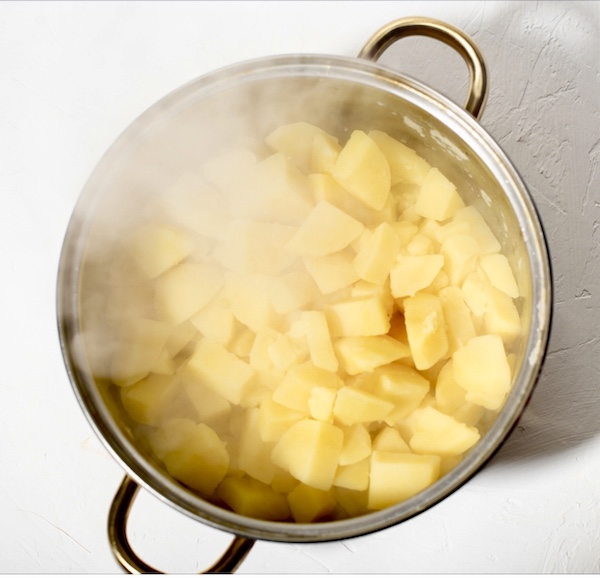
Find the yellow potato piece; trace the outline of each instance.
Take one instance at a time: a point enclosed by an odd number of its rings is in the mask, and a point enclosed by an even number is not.
[[[127,251],[133,258],[142,271],[150,278],[155,278],[180,262],[192,251],[192,242],[186,233],[174,227],[156,224],[149,224],[135,230],[125,241],[125,247]]]
[[[404,300],[404,313],[408,339],[416,368],[422,370],[431,368],[436,363],[445,356],[448,350],[448,340],[446,332],[446,325],[440,298],[427,293],[420,293]]]
[[[444,256],[437,254],[436,255],[406,256],[398,256],[396,262],[392,267],[390,271],[390,283],[392,295],[396,298],[400,298],[414,296],[417,292],[427,288],[434,280],[444,265]]]
[[[502,291],[512,298],[518,298],[520,294],[512,269],[506,256],[498,253],[499,254],[491,254],[482,256],[479,262],[481,267],[494,287]]]
[[[453,355],[453,370],[455,381],[467,391],[466,399],[491,410],[496,410],[502,405],[510,389],[511,381],[511,373],[501,336],[496,335],[482,335],[473,338]]]
[[[203,338],[199,342],[190,358],[186,364],[186,370],[188,374],[232,403],[238,405],[243,403],[245,397],[250,391],[256,376],[255,370],[248,364],[229,351],[221,344],[209,338]]]
[[[350,137],[339,154],[332,172],[333,177],[351,194],[372,209],[379,210],[383,209],[386,204],[391,185],[390,166],[385,156],[370,137],[362,131],[357,130],[352,132]]]
[[[331,490],[327,491],[322,490],[300,483],[288,494],[288,501],[294,520],[299,523],[308,523],[320,521],[332,513],[336,505],[335,496]]]
[[[338,391],[333,410],[335,418],[342,424],[349,425],[383,420],[392,411],[394,407],[393,403],[384,399],[355,387],[345,386]]]
[[[224,280],[222,271],[210,264],[198,263],[183,263],[171,269],[157,279],[156,284],[155,304],[158,315],[161,319],[174,324],[179,324],[190,318],[209,302],[223,286]]]
[[[272,459],[274,464],[289,472],[298,480],[314,488],[322,490],[329,490],[333,483],[343,444],[343,432],[336,426],[311,419],[304,419],[290,427],[281,437],[272,452]]]
[[[363,232],[364,225],[341,210],[326,201],[321,201],[315,206],[296,232],[286,244],[285,248],[291,253],[302,257],[320,257],[340,251],[346,247]]]
[[[427,161],[418,155],[415,150],[409,147],[382,131],[376,130],[368,132],[368,136],[374,141],[385,156],[390,166],[391,184],[395,185],[399,183],[410,183],[420,185],[431,168]]]
[[[415,213],[420,216],[438,221],[443,221],[453,216],[455,212],[465,206],[463,201],[458,193],[454,184],[436,168],[434,167],[429,170],[422,183],[414,207]]]
[[[405,344],[387,335],[379,336],[366,336],[344,337],[337,339],[334,344],[335,351],[342,364],[344,371],[350,375],[355,375],[365,372],[370,372],[376,368],[410,356],[410,348]]]
[[[380,510],[407,499],[425,489],[438,479],[440,470],[440,457],[435,455],[419,455],[408,453],[374,451],[371,458],[370,477],[368,493],[368,509]]]
[[[290,516],[290,510],[286,496],[273,490],[270,486],[252,478],[244,477],[227,477],[220,485],[217,493],[220,499],[224,502],[235,512],[241,515],[264,520],[275,521],[286,521]]]
[[[432,407],[428,407],[414,411],[415,431],[409,441],[410,448],[416,453],[421,454],[445,456],[454,456],[462,454],[473,446],[481,438],[478,430],[458,421],[451,416],[441,412]]]

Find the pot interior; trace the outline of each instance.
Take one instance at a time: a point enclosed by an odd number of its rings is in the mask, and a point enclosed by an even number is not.
[[[524,407],[540,368],[548,332],[550,292],[549,266],[541,228],[524,186],[501,150],[468,114],[419,83],[367,62],[332,57],[282,57],[242,64],[199,79],[170,94],[135,121],[108,152],[89,181],[79,201],[65,241],[59,284],[59,313],[63,347],[77,395],[97,432],[120,462],[141,483],[184,512],[217,527],[252,537],[299,541],[337,539],[369,532],[402,521],[439,501],[471,477],[503,441]],[[513,342],[510,352],[514,365],[512,391],[499,415],[491,415],[481,440],[453,471],[422,493],[394,507],[354,519],[308,524],[275,523],[245,518],[205,501],[172,478],[139,437],[139,428],[122,409],[118,389],[110,380],[110,359],[119,344],[111,333],[118,298],[114,286],[133,287],[137,281],[134,273],[119,265],[116,257],[122,240],[133,228],[156,217],[156,202],[181,174],[194,170],[221,151],[243,147],[262,153],[264,137],[276,127],[301,120],[320,127],[345,142],[353,130],[382,130],[410,147],[454,182],[466,204],[475,205],[492,229],[512,267],[521,295],[516,303],[523,325],[522,337]],[[151,316],[141,293],[133,300],[122,299],[133,309],[125,315]]]

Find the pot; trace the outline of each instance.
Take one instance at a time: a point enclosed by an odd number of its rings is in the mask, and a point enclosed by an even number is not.
[[[550,331],[552,294],[550,261],[542,227],[527,188],[503,151],[478,123],[488,93],[484,60],[471,38],[448,24],[422,17],[397,20],[375,33],[356,58],[311,55],[279,56],[243,62],[200,77],[163,98],[143,114],[118,138],[93,172],[76,205],[66,234],[59,267],[57,298],[59,334],[66,367],[77,398],[95,432],[127,473],[109,512],[109,536],[116,558],[130,572],[157,572],[134,554],[126,535],[127,518],[139,486],[150,491],[172,507],[201,522],[233,534],[231,547],[209,571],[234,571],[256,540],[307,542],[345,539],[377,531],[404,521],[430,508],[463,485],[490,459],[510,433],[524,409],[541,370]],[[515,368],[512,389],[498,416],[462,462],[430,487],[396,506],[354,518],[308,524],[265,521],[247,518],[207,502],[168,475],[136,440],[108,386],[95,378],[88,334],[83,330],[85,305],[98,297],[92,285],[107,274],[97,256],[97,248],[116,238],[144,212],[145,198],[164,185],[166,180],[222,145],[266,134],[274,126],[302,119],[341,136],[350,128],[381,129],[392,135],[401,134],[407,144],[459,185],[466,202],[476,205],[495,233],[514,270],[520,286],[519,312],[526,330],[514,350]],[[375,62],[388,46],[400,38],[415,34],[436,38],[457,50],[467,64],[472,79],[464,111],[438,92]]]

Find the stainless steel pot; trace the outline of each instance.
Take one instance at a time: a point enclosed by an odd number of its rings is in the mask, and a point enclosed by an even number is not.
[[[109,513],[109,534],[114,553],[125,569],[132,572],[157,572],[135,555],[126,537],[126,523],[130,507],[140,485],[188,516],[235,535],[230,548],[209,571],[233,571],[240,564],[256,539],[301,542],[336,540],[367,534],[407,520],[439,502],[465,483],[486,463],[510,433],[528,401],[544,359],[551,324],[552,282],[548,251],[540,221],[526,187],[508,158],[476,120],[482,113],[487,93],[487,78],[483,58],[472,40],[450,25],[426,18],[409,18],[396,21],[376,32],[356,58],[308,55],[272,57],[245,62],[205,75],[174,91],[141,115],[118,139],[99,164],[83,190],[66,233],[58,277],[58,323],[64,359],[76,396],[96,433],[127,473]],[[86,297],[86,277],[94,247],[111,234],[118,235],[117,214],[124,225],[143,209],[143,200],[129,194],[133,189],[160,187],[165,170],[180,170],[221,144],[266,133],[272,127],[296,120],[311,121],[338,135],[355,128],[382,129],[401,138],[460,185],[461,195],[478,207],[498,237],[516,273],[523,297],[518,305],[526,330],[515,351],[515,375],[512,390],[497,418],[462,462],[431,487],[401,504],[349,520],[308,524],[279,523],[250,519],[218,507],[202,499],[171,478],[137,444],[104,387],[93,378],[82,329],[81,306]],[[455,48],[468,64],[471,82],[465,111],[432,89],[374,62],[392,42],[409,35],[431,36]],[[173,151],[173,142],[184,142],[194,153],[194,159]],[[146,167],[140,183],[138,167]]]

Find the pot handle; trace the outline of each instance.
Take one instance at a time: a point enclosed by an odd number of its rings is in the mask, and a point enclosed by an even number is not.
[[[472,39],[460,30],[449,24],[433,19],[425,17],[410,17],[399,19],[388,24],[376,32],[363,47],[358,56],[369,60],[376,61],[386,49],[398,40],[405,37],[418,35],[437,39],[456,50],[466,63],[470,74],[470,86],[465,108],[471,115],[477,119],[481,117],[487,96],[488,88],[488,79],[484,59],[479,49]]]
[[[148,565],[135,554],[128,541],[126,530],[127,520],[133,503],[140,486],[126,474],[114,498],[109,512],[108,525],[108,530],[110,545],[117,560],[126,571],[132,574],[163,573]],[[229,547],[217,562],[202,573],[232,573],[239,567],[254,544],[254,540],[239,536],[235,536]]]

